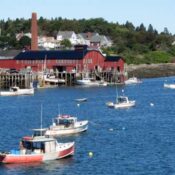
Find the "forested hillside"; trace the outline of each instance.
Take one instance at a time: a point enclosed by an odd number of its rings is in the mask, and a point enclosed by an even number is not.
[[[140,24],[140,26],[134,26],[131,22],[127,22],[123,25],[116,23],[112,23],[105,20],[103,18],[89,19],[72,20],[60,18],[49,19],[45,19],[42,17],[38,18],[39,35],[55,36],[59,30],[64,31],[74,31],[75,33],[90,32],[97,32],[101,35],[111,36],[110,37],[114,42],[112,48],[102,48],[105,53],[110,54],[115,54],[123,56],[128,64],[134,63],[132,64],[148,63],[146,64],[155,63],[160,63],[175,62],[175,46],[172,44],[175,40],[173,35],[165,28],[160,34],[151,24],[145,28],[144,24]],[[26,44],[31,41],[27,38],[23,38],[19,41],[16,41],[15,34],[23,31],[25,33],[30,32],[30,27],[31,23],[30,19],[20,19],[12,20],[8,19],[7,21],[1,20],[0,23],[0,50],[5,48],[10,49],[20,49]]]

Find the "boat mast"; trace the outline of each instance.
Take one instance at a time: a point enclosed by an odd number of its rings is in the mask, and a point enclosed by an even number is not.
[[[117,83],[116,86],[116,103],[118,103],[118,94]]]

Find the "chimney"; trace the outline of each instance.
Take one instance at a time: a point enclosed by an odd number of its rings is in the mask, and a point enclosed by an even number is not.
[[[36,13],[32,13],[31,29],[32,38],[31,43],[31,50],[38,50],[38,34],[37,19],[37,14]]]

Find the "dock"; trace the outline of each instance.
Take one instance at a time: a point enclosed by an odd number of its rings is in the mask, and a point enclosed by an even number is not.
[[[84,72],[77,73],[73,72],[69,73],[70,72],[54,72],[55,78],[58,79],[58,83],[57,84],[45,82],[43,78],[36,73],[22,73],[24,74],[18,73],[11,73],[13,74],[7,73],[0,73],[0,89],[7,89],[13,86],[18,86],[21,88],[28,88],[36,82],[40,87],[49,86],[63,86],[61,85],[68,86],[74,86],[77,79],[81,79],[86,76],[86,73]],[[124,79],[125,74],[124,72],[108,71],[96,72],[98,71],[93,71],[88,73],[89,77],[90,77],[96,80],[102,80],[107,82],[110,84],[118,83],[122,83]]]

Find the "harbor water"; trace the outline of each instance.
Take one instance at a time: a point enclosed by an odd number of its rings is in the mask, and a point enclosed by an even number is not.
[[[42,114],[42,127],[47,127],[52,123],[52,119],[59,113],[65,114],[69,114],[77,116],[79,120],[89,120],[89,127],[86,132],[76,135],[56,138],[61,142],[75,141],[75,155],[65,159],[44,162],[42,163],[18,164],[0,164],[0,175],[77,175],[168,175],[175,174],[175,90],[163,88],[163,84],[165,80],[172,82],[175,77],[163,78],[143,79],[143,83],[136,85],[118,86],[117,90],[118,94],[122,95],[122,88],[125,94],[132,100],[136,100],[136,106],[129,109],[113,109],[109,108],[104,104],[108,101],[114,101],[116,97],[116,86],[98,87],[62,87],[36,90],[33,96],[0,97],[0,151],[7,151],[19,148],[19,142],[21,137],[32,134],[32,129],[41,127],[41,104],[43,109]],[[79,104],[74,100],[78,98],[88,98],[87,102]]]

